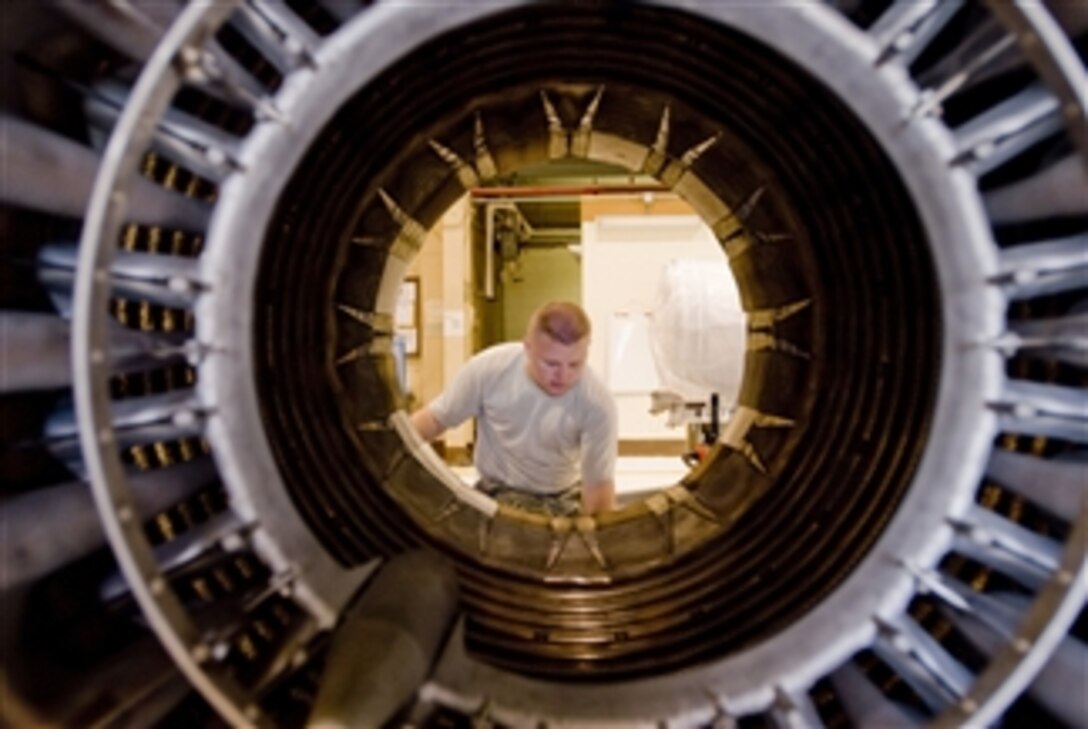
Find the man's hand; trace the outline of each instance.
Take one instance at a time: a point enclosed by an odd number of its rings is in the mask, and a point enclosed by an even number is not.
[[[446,429],[433,415],[427,406],[425,406],[411,415],[410,418],[412,424],[423,439],[428,443],[432,442],[440,436]]]
[[[594,515],[615,509],[615,485],[612,479],[591,484],[583,484],[582,491],[582,502],[584,514]]]

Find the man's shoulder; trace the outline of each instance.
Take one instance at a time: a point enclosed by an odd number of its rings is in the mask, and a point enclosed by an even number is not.
[[[597,409],[611,409],[615,408],[613,394],[603,380],[592,370],[587,368],[580,381],[581,389],[584,401]]]
[[[514,361],[520,358],[524,351],[524,345],[520,342],[504,342],[492,345],[482,350],[474,356],[475,360],[483,361],[492,364],[506,364]]]
[[[520,360],[523,355],[524,347],[520,342],[505,342],[487,347],[473,356],[470,363],[475,370],[493,375],[497,374],[509,368]]]

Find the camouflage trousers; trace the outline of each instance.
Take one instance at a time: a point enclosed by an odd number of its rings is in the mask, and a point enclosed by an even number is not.
[[[521,510],[545,514],[549,516],[577,516],[581,510],[581,484],[575,484],[560,492],[553,494],[540,494],[520,489],[499,482],[483,479],[476,484],[478,489],[500,503]]]

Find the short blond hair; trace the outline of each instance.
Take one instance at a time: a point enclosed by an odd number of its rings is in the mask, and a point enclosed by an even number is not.
[[[542,333],[562,344],[568,345],[573,344],[589,336],[591,332],[591,326],[590,321],[584,310],[577,304],[567,301],[553,301],[543,305],[534,312],[530,320],[528,328],[529,334]]]

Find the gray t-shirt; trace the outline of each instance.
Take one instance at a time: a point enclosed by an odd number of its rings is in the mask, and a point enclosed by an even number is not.
[[[552,494],[568,488],[578,480],[580,459],[582,481],[589,484],[612,479],[618,447],[616,406],[610,392],[588,367],[573,388],[559,396],[550,396],[533,382],[526,369],[526,357],[523,342],[512,342],[493,346],[477,354],[458,373],[445,391],[429,405],[430,411],[443,427],[453,428],[472,416],[477,419],[474,465],[483,478],[535,493]]]

